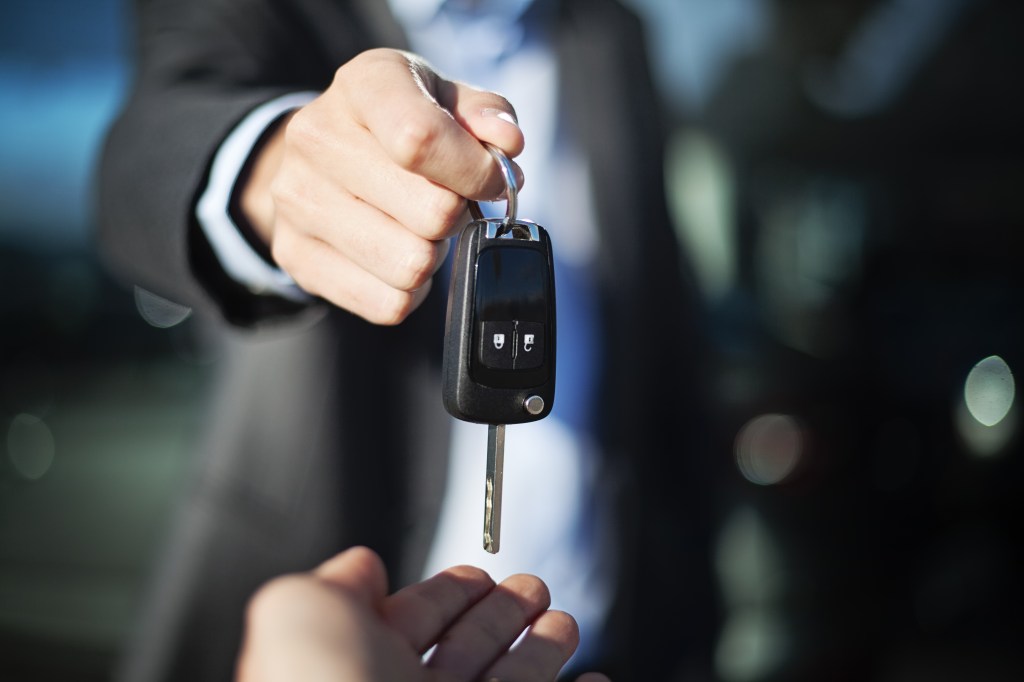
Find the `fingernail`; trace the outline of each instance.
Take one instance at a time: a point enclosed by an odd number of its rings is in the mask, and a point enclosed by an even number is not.
[[[518,127],[518,123],[514,116],[508,112],[504,110],[493,108],[486,108],[480,111],[481,117],[494,117]]]

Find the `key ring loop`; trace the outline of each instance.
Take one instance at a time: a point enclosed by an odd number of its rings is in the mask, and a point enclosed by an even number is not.
[[[498,163],[506,183],[505,196],[507,203],[506,214],[502,224],[506,226],[516,221],[518,204],[515,174],[511,162],[502,150],[488,143],[482,143]],[[473,220],[481,220],[484,218],[477,201],[469,200],[469,209]]]

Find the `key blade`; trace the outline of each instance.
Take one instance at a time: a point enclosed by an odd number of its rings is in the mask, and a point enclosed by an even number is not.
[[[496,554],[500,547],[501,508],[502,500],[503,466],[505,442],[505,424],[488,426],[488,434],[483,541],[483,547],[488,553]]]

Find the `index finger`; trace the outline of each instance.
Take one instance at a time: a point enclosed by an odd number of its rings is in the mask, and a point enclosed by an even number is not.
[[[457,680],[477,679],[486,668],[508,651],[519,635],[550,606],[550,594],[544,582],[535,576],[520,574],[509,577],[463,615],[445,634],[428,662],[428,667]]]
[[[351,80],[346,84],[353,117],[370,132],[396,164],[468,198],[484,200],[494,199],[504,191],[504,182],[501,172],[480,141],[489,142],[513,157],[521,152],[524,144],[522,132],[515,123],[515,111],[502,96],[440,78],[422,59],[410,54],[389,50],[371,50],[352,60],[364,68],[350,70]]]
[[[386,622],[395,630],[419,653],[425,653],[463,613],[487,595],[494,587],[494,582],[485,571],[469,566],[458,566],[446,570],[424,581],[409,586],[384,599],[382,615]]]

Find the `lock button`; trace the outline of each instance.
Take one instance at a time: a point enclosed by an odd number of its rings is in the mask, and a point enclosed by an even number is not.
[[[515,335],[515,322],[495,321],[481,321],[479,331],[478,360],[483,366],[494,369],[513,369],[516,346]]]

